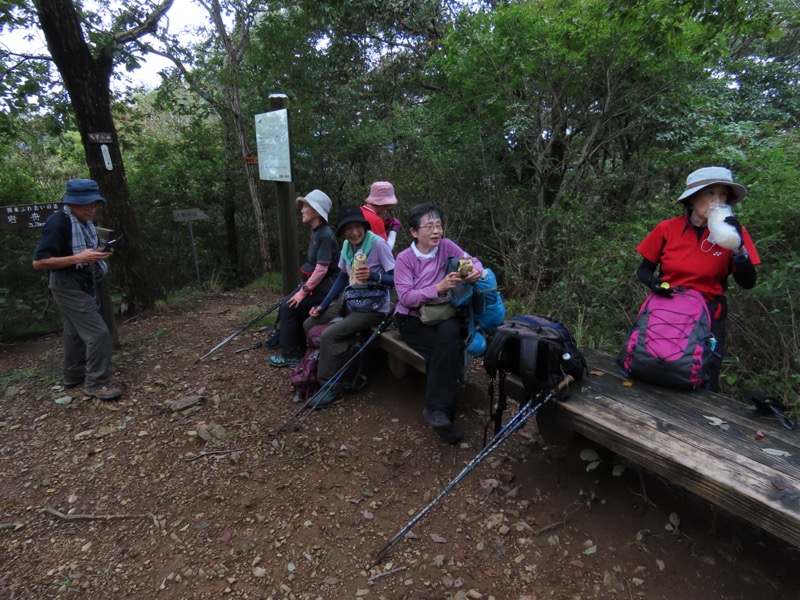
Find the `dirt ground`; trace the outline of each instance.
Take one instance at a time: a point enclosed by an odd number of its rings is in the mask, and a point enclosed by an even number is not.
[[[576,438],[567,447],[546,445],[529,423],[449,492],[376,567],[369,566],[378,550],[424,508],[479,451],[487,408],[483,393],[466,392],[459,417],[468,434],[459,446],[444,445],[422,419],[424,377],[412,372],[400,381],[393,379],[380,352],[368,354],[369,386],[344,401],[310,415],[300,430],[274,433],[297,409],[288,393],[288,372],[267,367],[265,349],[236,353],[261,338],[251,330],[198,364],[193,361],[253,316],[252,310],[275,301],[246,291],[205,296],[193,312],[163,312],[120,323],[121,351],[115,355],[116,382],[126,393],[119,403],[93,401],[59,387],[60,339],[57,335],[0,347],[0,373],[5,381],[0,408],[0,599],[68,597],[189,599],[208,598],[563,599],[599,598],[797,600],[800,588],[800,557],[797,551],[628,464],[620,477],[613,474],[614,458],[605,455],[601,467],[588,473],[580,454],[590,443]],[[475,364],[470,377],[482,388],[482,366]],[[191,406],[177,411],[169,404],[183,400]]]

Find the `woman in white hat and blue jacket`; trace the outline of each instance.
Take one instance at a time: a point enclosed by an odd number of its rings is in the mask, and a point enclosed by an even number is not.
[[[728,278],[731,274],[738,286],[749,290],[756,285],[756,266],[761,262],[749,234],[734,215],[726,217],[724,222],[738,234],[738,246],[730,250],[715,242],[708,229],[710,211],[715,204],[735,205],[742,201],[746,194],[745,186],[734,183],[731,171],[722,167],[704,167],[693,172],[687,177],[685,190],[677,200],[685,209],[684,214],[659,223],[636,248],[643,259],[637,271],[638,278],[656,294],[668,296],[672,294],[674,287],[685,287],[701,293],[707,302],[712,320],[711,329],[716,341],[716,351],[719,356],[711,366],[709,389],[718,392],[721,361],[725,350],[727,303],[724,294],[728,286]]]
[[[330,289],[338,274],[339,246],[335,234],[328,224],[328,216],[332,206],[332,200],[321,190],[313,190],[304,197],[297,197],[296,202],[301,211],[302,222],[311,229],[311,234],[306,261],[301,267],[302,285],[294,295],[281,305],[279,315],[279,347],[282,354],[268,357],[268,363],[274,367],[294,367],[299,363],[306,350],[306,338],[303,326],[304,319],[308,318],[310,309],[320,303]]]

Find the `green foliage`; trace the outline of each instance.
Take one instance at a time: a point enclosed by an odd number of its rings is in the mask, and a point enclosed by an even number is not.
[[[35,374],[33,369],[16,369],[6,373],[0,373],[0,392],[4,392],[9,386],[31,377]]]
[[[497,271],[509,314],[548,313],[568,324],[581,344],[615,353],[647,291],[634,277],[639,258],[634,248],[656,223],[681,212],[674,202],[689,171],[714,164],[730,167],[749,194],[736,211],[756,243],[762,262],[754,290],[730,289],[729,345],[723,373],[723,392],[734,395],[750,387],[770,391],[800,411],[798,324],[800,172],[798,64],[800,31],[797,7],[787,1],[767,4],[738,0],[604,0],[468,3],[422,0],[322,3],[306,0],[288,3],[270,0],[264,3],[236,79],[246,119],[269,109],[269,93],[286,92],[290,99],[295,191],[323,188],[333,199],[334,208],[363,201],[373,180],[392,180],[401,203],[391,213],[401,218],[416,202],[433,201],[445,210],[447,234]],[[167,298],[161,305],[190,310],[198,294],[250,282],[261,270],[251,200],[232,126],[214,108],[231,82],[217,39],[210,34],[184,53],[205,92],[195,95],[176,72],[167,73],[158,91],[121,96],[114,108],[133,204],[147,261],[148,281]],[[0,194],[7,204],[58,199],[65,178],[84,175],[82,142],[63,110],[63,94],[52,92],[46,116],[19,102],[0,116]],[[10,290],[0,305],[1,322],[30,326],[52,316],[40,275],[28,268],[35,236],[0,235],[0,249],[7,260],[0,269],[0,287]],[[201,208],[210,219],[192,223],[203,283],[197,287],[186,223],[171,222],[173,209]],[[272,246],[276,251],[272,182],[259,184]],[[280,292],[282,277],[275,272],[248,285],[254,291]],[[99,30],[104,14],[86,14]],[[410,237],[403,230],[396,250],[403,250]],[[301,253],[308,231],[298,223]],[[50,74],[34,74],[42,90]],[[10,73],[4,83],[22,82]]]

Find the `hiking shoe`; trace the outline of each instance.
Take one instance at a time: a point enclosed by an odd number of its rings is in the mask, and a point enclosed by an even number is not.
[[[324,394],[310,402],[309,407],[313,409],[326,408],[343,397],[343,393],[339,390],[332,389],[328,389]]]
[[[440,438],[448,444],[455,445],[463,439],[464,433],[462,429],[455,423],[451,423],[450,427],[437,428],[436,431]]]
[[[433,428],[446,428],[451,426],[452,422],[446,413],[440,410],[430,410],[426,408],[423,411],[423,416]]]
[[[102,400],[103,401],[107,401],[119,399],[122,395],[122,391],[121,390],[110,385],[104,385],[92,387],[88,387],[84,389],[84,395]]]
[[[278,355],[274,356],[268,356],[268,363],[272,366],[277,368],[288,367],[294,367],[298,365],[300,361],[300,358],[291,357],[283,355]]]

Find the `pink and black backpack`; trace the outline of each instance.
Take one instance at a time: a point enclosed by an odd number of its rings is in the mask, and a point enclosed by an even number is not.
[[[717,342],[710,330],[711,320],[707,305],[702,295],[695,290],[676,288],[669,298],[651,293],[641,306],[637,319],[627,337],[617,358],[617,365],[625,376],[652,384],[682,389],[696,389],[705,385],[709,378],[709,365]]]

